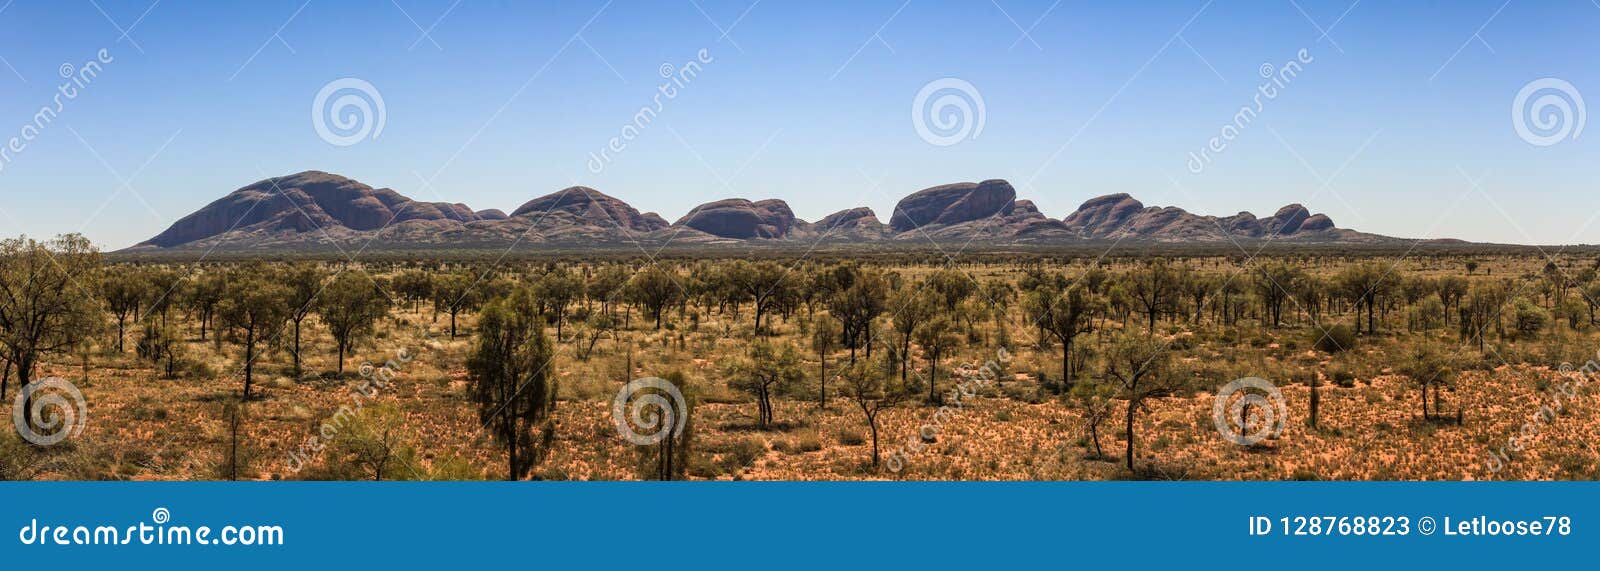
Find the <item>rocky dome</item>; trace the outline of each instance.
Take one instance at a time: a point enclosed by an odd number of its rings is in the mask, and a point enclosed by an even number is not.
[[[519,217],[536,213],[566,212],[584,223],[606,227],[619,226],[633,232],[649,232],[666,228],[667,224],[659,216],[643,214],[627,203],[588,187],[574,186],[524,203],[512,213],[510,217]]]
[[[897,232],[906,232],[917,228],[935,225],[952,225],[1010,212],[1015,198],[1015,190],[1007,181],[995,179],[976,183],[959,183],[932,187],[912,194],[898,201],[889,225]]]
[[[1078,210],[1064,219],[1068,227],[1085,237],[1103,237],[1122,227],[1144,210],[1144,204],[1125,193],[1118,193],[1093,198],[1083,203]]]
[[[266,179],[237,190],[176,222],[166,230],[141,245],[172,247],[212,237],[237,229],[248,229],[271,232],[284,231],[301,232],[342,228],[357,231],[372,231],[409,221],[473,222],[481,218],[465,205],[414,201],[388,188],[376,189],[348,178],[319,171],[308,171],[291,175]]]
[[[798,222],[789,206],[783,200],[771,199],[754,202],[737,198],[721,200],[697,206],[673,225],[686,226],[718,237],[742,239],[759,238],[785,238]]]
[[[865,207],[858,207],[827,215],[813,225],[816,230],[825,232],[834,229],[844,229],[855,228],[876,229],[882,226],[872,209]]]

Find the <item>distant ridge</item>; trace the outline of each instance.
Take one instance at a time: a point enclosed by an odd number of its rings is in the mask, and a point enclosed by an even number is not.
[[[1171,243],[1224,243],[1239,239],[1272,240],[1308,244],[1382,244],[1401,240],[1337,227],[1327,215],[1313,213],[1300,204],[1288,204],[1264,219],[1246,211],[1227,217],[1196,215],[1180,208],[1147,206],[1125,193],[1091,198],[1062,220],[1049,217],[1028,200],[1018,200],[1012,184],[1000,179],[942,185],[918,191],[900,200],[886,225],[870,208],[856,207],[833,213],[814,223],[797,218],[783,200],[732,198],[699,205],[673,223],[654,213],[642,213],[622,200],[579,185],[530,200],[508,214],[496,209],[474,211],[466,205],[415,201],[391,189],[372,187],[337,174],[309,171],[259,181],[232,192],[174,223],[170,228],[127,251],[158,251],[195,249],[273,253],[327,248],[331,244],[356,244],[378,250],[505,248],[514,244],[558,245],[568,249],[635,243],[698,245],[853,243],[911,241],[1006,243],[1044,245],[1106,240]]]

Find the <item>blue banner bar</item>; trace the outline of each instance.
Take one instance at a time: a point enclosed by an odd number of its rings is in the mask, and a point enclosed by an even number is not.
[[[997,568],[1014,564],[1058,568],[1109,565],[1140,568],[1174,564],[1192,568],[1337,568],[1359,561],[1391,568],[1410,563],[1481,568],[1502,564],[1592,562],[1600,504],[1595,483],[1360,483],[1118,482],[1082,483],[307,483],[0,483],[0,569],[28,569],[70,560],[76,568],[227,565],[229,569],[343,565],[417,567],[498,564],[526,568]]]

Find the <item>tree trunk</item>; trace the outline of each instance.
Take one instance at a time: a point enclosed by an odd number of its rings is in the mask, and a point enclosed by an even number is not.
[[[293,358],[293,369],[295,377],[299,377],[302,371],[301,366],[300,344],[301,334],[301,323],[298,319],[294,321]]]
[[[880,465],[879,436],[876,420],[876,414],[868,416],[869,425],[872,437],[873,445],[872,465],[875,469]]]
[[[245,382],[242,401],[248,402],[250,395],[250,391],[252,379],[252,375],[254,351],[254,326],[246,328],[245,374]]]
[[[818,399],[818,405],[822,408],[827,408],[827,355],[818,355],[818,360],[822,362],[822,395]],[[4,399],[6,395],[0,395],[0,400]]]
[[[1136,407],[1136,403],[1130,399],[1128,405],[1126,416],[1126,430],[1128,439],[1125,457],[1127,469],[1132,472],[1134,468],[1134,454],[1135,446],[1134,423],[1134,418]]]

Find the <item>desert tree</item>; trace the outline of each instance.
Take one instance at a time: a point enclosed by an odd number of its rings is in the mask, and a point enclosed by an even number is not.
[[[448,273],[434,276],[433,280],[432,295],[435,312],[444,311],[450,315],[450,334],[453,340],[457,335],[457,319],[461,312],[470,310],[478,305],[482,296],[475,286],[480,280],[469,273]]]
[[[942,356],[953,349],[959,341],[954,332],[956,326],[949,317],[941,315],[928,320],[919,327],[915,333],[917,344],[921,346],[929,368],[929,374],[927,379],[928,389],[928,401],[930,405],[940,404],[943,400],[937,395],[938,364]]]
[[[663,315],[668,307],[678,302],[683,294],[683,290],[670,270],[663,268],[656,264],[652,264],[636,273],[629,281],[628,288],[631,298],[649,312],[655,323],[655,328],[659,331],[663,322]]]
[[[934,294],[947,315],[954,315],[959,305],[973,295],[979,287],[978,283],[968,274],[960,270],[949,268],[945,268],[931,274],[926,281],[926,288]]]
[[[155,319],[147,317],[143,322],[141,334],[136,344],[137,355],[159,365],[164,364],[165,374],[168,378],[175,378],[177,364],[182,357],[184,345],[176,328],[171,323],[162,323]]]
[[[478,333],[466,364],[473,397],[478,407],[480,420],[506,449],[508,467],[507,480],[519,480],[529,475],[534,467],[544,459],[554,439],[553,414],[556,390],[552,369],[553,351],[530,291],[521,287],[505,297],[496,299],[484,307],[479,317]]]
[[[823,319],[815,321],[811,337],[811,347],[817,353],[819,360],[820,374],[819,407],[827,407],[827,363],[829,354],[838,349],[841,332],[840,327],[832,320]]]
[[[917,331],[927,321],[933,318],[938,308],[932,293],[923,289],[902,288],[889,295],[886,301],[886,310],[891,315],[890,324],[894,337],[896,358],[902,381],[907,380],[911,344]]]
[[[616,327],[614,319],[604,311],[594,311],[589,313],[575,339],[579,361],[585,361],[589,360],[598,341],[607,335],[615,335],[614,331]]]
[[[317,310],[322,322],[328,329],[336,344],[338,356],[337,372],[342,376],[345,357],[358,341],[373,333],[376,322],[386,314],[389,306],[387,299],[360,270],[344,271],[331,281],[318,299]]]
[[[293,333],[292,342],[292,356],[294,376],[299,376],[301,372],[301,344],[302,322],[316,309],[318,297],[323,291],[328,274],[314,263],[308,262],[300,262],[292,265],[281,274],[281,283],[286,285],[290,294],[288,300],[288,319],[292,324]]]
[[[1340,271],[1336,279],[1340,293],[1357,308],[1357,330],[1359,332],[1361,308],[1365,308],[1367,320],[1367,334],[1375,334],[1377,329],[1376,324],[1376,307],[1380,298],[1388,295],[1394,289],[1394,285],[1398,278],[1391,270],[1375,262],[1361,262],[1347,267]]]
[[[848,365],[841,374],[846,395],[862,412],[872,440],[872,465],[875,470],[881,465],[880,448],[880,416],[883,411],[892,408],[912,394],[910,389],[904,382],[898,381],[894,375],[884,367],[864,361]]]
[[[213,271],[204,273],[190,281],[189,291],[185,298],[191,309],[199,317],[200,337],[203,342],[206,338],[208,328],[211,324],[217,307],[221,302],[227,289],[227,273],[220,271]]]
[[[609,264],[594,272],[585,286],[587,298],[592,301],[597,300],[601,303],[601,311],[608,316],[612,316],[613,302],[621,296],[629,281],[630,276],[627,268],[620,264]]]
[[[244,384],[242,400],[249,401],[252,384],[254,364],[262,343],[281,328],[289,320],[291,309],[289,302],[293,293],[289,287],[276,282],[256,271],[247,270],[230,284],[229,290],[219,308],[219,316],[225,324],[237,330],[242,335]]]
[[[1037,323],[1040,328],[1056,338],[1062,345],[1062,355],[1061,368],[1064,387],[1069,386],[1075,377],[1071,358],[1074,341],[1080,335],[1094,330],[1093,316],[1099,309],[1100,304],[1084,285],[1066,283],[1064,277],[1057,275],[1056,279],[1031,292],[1024,303],[1025,311],[1029,320]]]
[[[1179,292],[1176,273],[1163,258],[1155,258],[1129,273],[1124,280],[1128,294],[1147,318],[1147,334],[1154,334],[1158,316],[1162,313],[1172,311]]]
[[[724,274],[729,286],[744,298],[752,301],[754,314],[754,333],[759,336],[763,334],[762,323],[763,317],[772,311],[778,303],[788,295],[793,286],[788,280],[789,272],[783,267],[771,261],[749,262],[741,260],[733,263]]]
[[[421,302],[431,299],[433,291],[433,282],[430,274],[423,270],[404,270],[395,277],[393,284],[395,291],[402,297],[411,302],[413,314],[417,312]]]
[[[1284,303],[1294,300],[1294,286],[1303,279],[1303,271],[1287,262],[1275,261],[1267,264],[1260,265],[1255,273],[1254,288],[1263,305],[1264,317],[1270,318],[1272,327],[1276,328],[1281,326]]]
[[[1146,400],[1171,394],[1181,387],[1179,378],[1169,374],[1167,369],[1170,358],[1166,343],[1149,336],[1141,337],[1131,334],[1125,334],[1110,344],[1105,356],[1105,380],[1112,383],[1119,398],[1126,401],[1125,426],[1127,441],[1125,460],[1127,469],[1133,472],[1136,446],[1135,420],[1137,412],[1144,407]]]
[[[353,473],[334,475],[343,478],[359,477],[376,481],[388,479],[407,479],[414,463],[415,449],[407,443],[405,429],[405,416],[397,407],[386,404],[377,404],[365,407],[351,417],[349,423],[332,446],[330,457],[334,464],[345,466]]]
[[[692,455],[696,431],[694,412],[700,399],[681,371],[670,371],[662,378],[678,388],[684,397],[682,410],[663,411],[664,415],[672,415],[670,419],[663,421],[663,426],[668,429],[663,437],[656,443],[637,447],[640,454],[640,477],[664,481],[683,480]],[[680,413],[684,419],[681,430],[674,430],[675,419]]]
[[[117,336],[116,349],[119,353],[125,351],[125,332],[126,324],[129,319],[137,319],[138,308],[142,305],[147,287],[143,273],[133,266],[113,266],[106,271],[99,282],[100,294],[117,323]]]
[[[552,316],[556,331],[556,342],[563,341],[563,328],[569,308],[584,295],[584,283],[580,277],[565,269],[559,269],[548,273],[539,279],[535,291],[540,303],[544,305],[548,312]]]
[[[1084,427],[1089,433],[1089,439],[1093,447],[1095,458],[1106,458],[1101,445],[1099,436],[1100,428],[1115,412],[1114,400],[1116,393],[1115,387],[1109,383],[1097,381],[1091,381],[1074,384],[1066,396],[1066,400],[1081,411],[1081,417]]]
[[[1430,420],[1438,416],[1440,409],[1440,387],[1450,385],[1454,380],[1456,373],[1448,359],[1429,346],[1423,345],[1408,351],[1396,368],[1397,372],[1405,376],[1410,380],[1410,384],[1418,389],[1424,420]],[[1433,394],[1432,414],[1429,409],[1429,391],[1431,387]]]
[[[144,295],[148,298],[146,315],[159,315],[163,325],[166,325],[171,308],[179,303],[183,281],[183,276],[170,268],[159,267],[147,272],[144,278]]]
[[[788,344],[776,344],[770,341],[760,340],[752,344],[747,355],[734,361],[729,368],[730,386],[751,394],[756,400],[758,407],[758,427],[769,428],[774,421],[775,409],[773,401],[777,391],[787,384],[798,381],[804,377],[799,357],[793,346]]]
[[[14,371],[19,386],[27,387],[40,360],[55,354],[69,352],[80,345],[84,337],[95,331],[103,316],[96,300],[91,292],[103,262],[101,256],[88,239],[76,234],[68,234],[42,242],[24,237],[0,241],[0,353]],[[0,401],[5,398],[6,390],[4,378],[0,378]],[[25,400],[15,405],[28,408],[32,402]]]
[[[863,270],[853,265],[846,265],[834,270],[835,292],[828,301],[829,314],[840,323],[844,345],[850,349],[851,363],[855,363],[857,349],[865,347],[870,358],[872,322],[885,310],[888,285],[882,274],[874,271]]]

